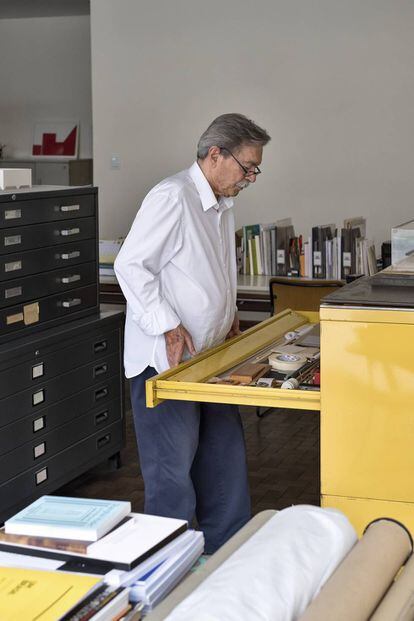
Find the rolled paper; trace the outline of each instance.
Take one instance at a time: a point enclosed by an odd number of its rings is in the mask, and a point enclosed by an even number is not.
[[[392,620],[405,621],[411,621],[414,617],[414,556],[411,556],[409,560],[388,591],[369,621],[388,621]]]
[[[371,523],[360,540],[352,549],[329,579],[301,617],[299,621],[367,621],[375,610],[394,579],[397,573],[410,554],[412,549],[411,537],[402,525],[392,520],[382,519]]]

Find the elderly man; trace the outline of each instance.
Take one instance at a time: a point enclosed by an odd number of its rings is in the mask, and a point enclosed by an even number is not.
[[[147,409],[145,401],[145,381],[152,376],[201,351],[216,345],[240,332],[236,304],[236,269],[233,197],[254,182],[259,174],[263,147],[270,139],[268,133],[241,114],[224,114],[213,121],[198,141],[197,160],[190,168],[160,182],[146,196],[115,262],[115,271],[127,302],[124,361],[126,376],[131,379],[131,396],[140,462],[145,486],[145,513],[187,519],[190,523],[195,516],[206,538],[206,553],[212,553],[248,521],[251,515],[244,438],[237,406],[173,401],[164,402],[154,409]]]

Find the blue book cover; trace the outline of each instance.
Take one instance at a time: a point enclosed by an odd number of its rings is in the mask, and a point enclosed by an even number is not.
[[[53,496],[43,496],[5,522],[5,533],[35,536],[43,536],[60,538],[77,539],[83,541],[96,541],[116,525],[131,512],[131,502],[121,501]]]

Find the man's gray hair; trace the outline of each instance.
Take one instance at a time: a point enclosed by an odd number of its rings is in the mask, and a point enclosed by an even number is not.
[[[232,151],[247,144],[265,146],[271,139],[267,132],[245,116],[237,113],[228,113],[217,117],[209,126],[202,135],[198,143],[197,150],[197,159],[205,159],[211,146],[216,146]]]

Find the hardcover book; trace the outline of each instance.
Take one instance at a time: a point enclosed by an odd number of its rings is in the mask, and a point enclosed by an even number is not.
[[[96,541],[110,530],[131,512],[131,503],[126,501],[120,501],[52,496],[43,496],[5,522],[5,533],[10,534],[75,539],[83,541]]]
[[[96,541],[89,543],[85,553],[76,552],[48,547],[31,545],[27,543],[18,543],[0,539],[0,550],[2,551],[60,560],[66,562],[59,569],[67,571],[89,571],[93,573],[105,573],[114,568],[128,571],[154,554],[187,530],[188,525],[185,520],[142,514],[136,514],[132,513],[127,520]]]
[[[60,550],[75,553],[87,553],[88,549],[95,541],[90,541],[74,539],[69,539],[46,536],[41,536],[21,535],[6,533],[4,527],[0,528],[0,544],[3,542],[11,544],[15,544]],[[120,521],[114,528],[118,528],[123,524],[132,519],[129,515]],[[112,528],[109,533],[113,530]]]

